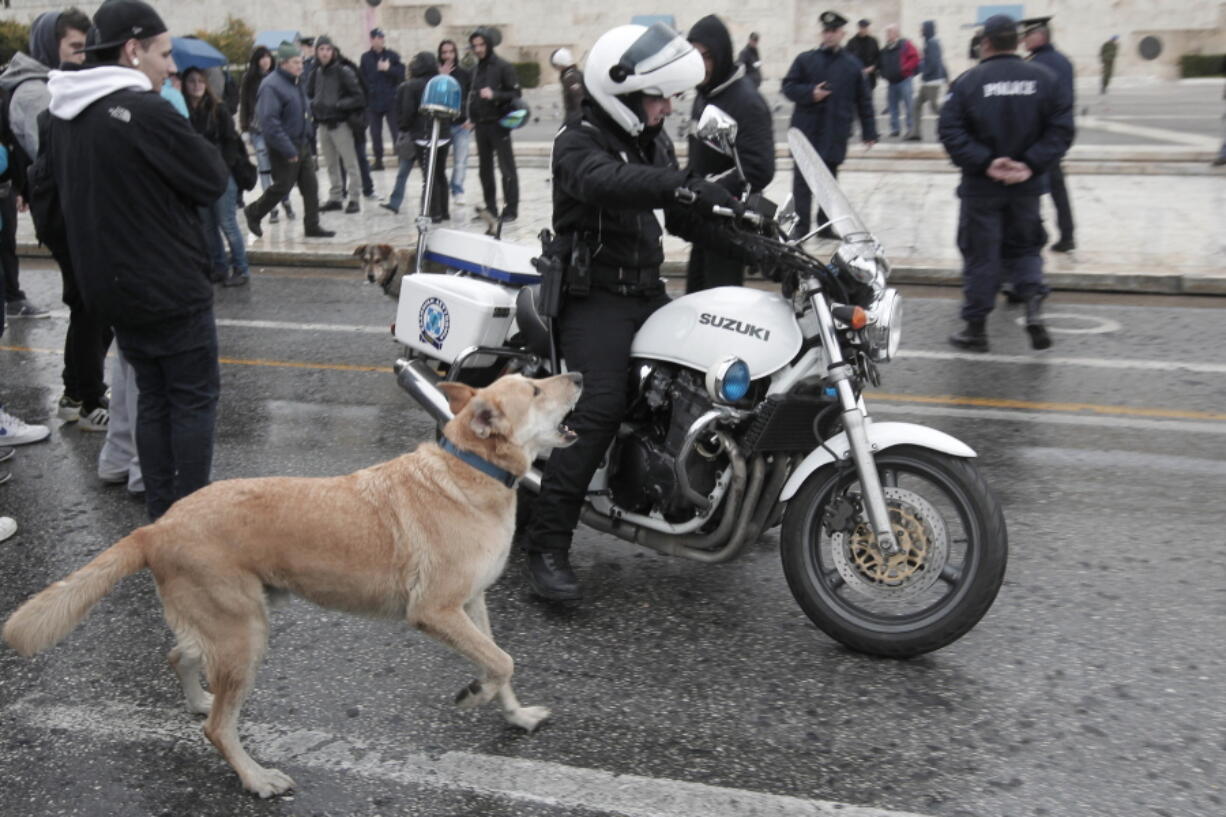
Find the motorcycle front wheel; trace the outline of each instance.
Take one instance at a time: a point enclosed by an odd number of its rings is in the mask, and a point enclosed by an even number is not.
[[[894,534],[903,551],[887,559],[879,551],[861,502],[859,481],[854,467],[828,466],[813,473],[787,505],[781,536],[782,565],[791,591],[807,615],[823,632],[851,649],[877,656],[907,658],[942,648],[968,633],[990,608],[1003,580],[1007,558],[1007,528],[997,499],[970,461],[922,448],[901,445],[875,455]]]

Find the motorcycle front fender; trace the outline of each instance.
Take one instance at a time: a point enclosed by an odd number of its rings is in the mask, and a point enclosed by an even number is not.
[[[874,453],[897,445],[912,445],[937,451],[954,456],[972,458],[978,456],[974,450],[959,440],[943,432],[917,424],[897,422],[868,423],[865,427],[871,449]],[[802,461],[786,482],[778,500],[784,502],[791,499],[810,475],[825,465],[850,458],[850,445],[845,432],[826,440],[825,445],[814,450]]]

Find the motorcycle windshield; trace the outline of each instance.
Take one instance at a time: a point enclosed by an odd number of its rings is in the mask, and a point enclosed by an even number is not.
[[[856,212],[806,136],[798,128],[790,128],[788,132],[788,143],[798,169],[819,205],[832,222],[831,226],[840,237],[850,242],[865,245],[865,251],[872,255],[872,251],[866,249],[873,245],[873,236]]]

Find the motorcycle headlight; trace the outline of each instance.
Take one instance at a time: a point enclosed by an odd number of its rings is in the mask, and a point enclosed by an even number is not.
[[[840,246],[834,260],[836,266],[856,281],[870,287],[875,291],[881,290],[884,286],[888,271],[888,267],[878,245],[865,242],[847,242]]]
[[[707,391],[714,401],[726,403],[735,403],[747,394],[751,383],[749,367],[744,361],[736,357],[730,356],[724,358],[715,364],[708,370],[705,380]]]
[[[896,356],[900,343],[901,337],[902,297],[895,289],[885,289],[881,296],[870,308],[868,325],[862,331],[873,359],[878,362],[887,362]]]

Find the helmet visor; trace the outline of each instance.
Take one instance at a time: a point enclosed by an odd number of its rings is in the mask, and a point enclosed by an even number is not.
[[[663,22],[657,22],[648,28],[623,54],[618,62],[631,74],[642,76],[649,74],[680,59],[693,50],[693,46],[677,32]]]

